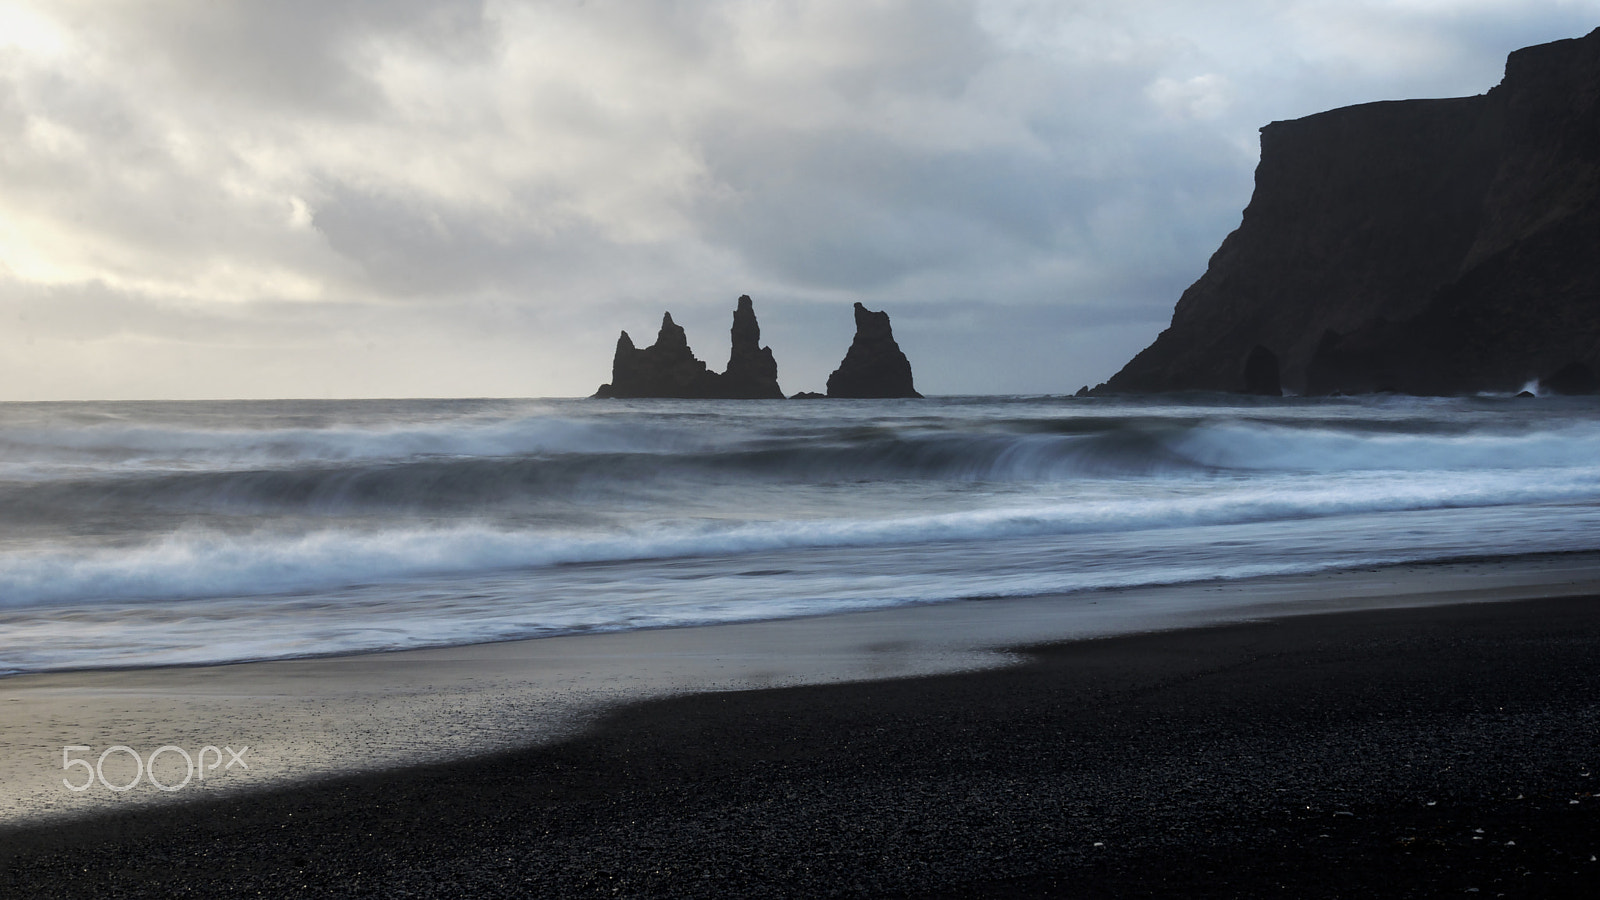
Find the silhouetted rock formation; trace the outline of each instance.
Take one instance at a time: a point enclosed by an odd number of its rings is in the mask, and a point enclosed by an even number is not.
[[[1282,396],[1280,377],[1279,364],[1276,355],[1263,346],[1257,345],[1250,353],[1245,363],[1243,376],[1245,393],[1267,396]]]
[[[1580,363],[1572,363],[1547,377],[1540,380],[1540,388],[1552,393],[1570,395],[1584,395],[1597,393],[1600,389],[1600,380],[1592,369]]]
[[[826,395],[830,398],[919,398],[923,396],[914,390],[910,363],[893,338],[888,313],[868,310],[857,301],[854,305],[856,334],[839,368],[829,376]]]
[[[1263,350],[1275,357],[1281,386],[1297,393],[1396,391],[1425,395],[1513,390],[1542,377],[1547,390],[1594,388],[1592,380],[1557,378],[1553,373],[1592,374],[1600,365],[1600,32],[1599,28],[1585,37],[1526,48],[1510,54],[1503,83],[1480,97],[1372,103],[1263,127],[1255,191],[1241,224],[1212,256],[1207,272],[1180,297],[1170,327],[1096,392],[1196,390],[1249,391],[1268,388]]]
[[[664,317],[655,344],[638,350],[625,330],[621,333],[614,356],[612,381],[601,386],[594,396],[604,398],[706,398],[717,396],[719,376],[707,370],[705,363],[694,356],[688,344],[684,329],[673,321],[668,311]]]
[[[625,330],[620,334],[614,358],[611,382],[600,387],[594,396],[598,398],[753,399],[784,399],[777,381],[777,367],[770,348],[759,347],[760,331],[749,296],[741,296],[734,313],[728,369],[723,375],[709,371],[705,363],[695,357],[688,344],[684,329],[673,322],[670,312],[665,314],[655,344],[643,349],[636,348]]]
[[[760,331],[750,297],[744,294],[738,299],[731,329],[731,348],[729,361],[722,377],[722,396],[734,399],[785,399],[777,380],[777,365],[770,348],[760,346]]]

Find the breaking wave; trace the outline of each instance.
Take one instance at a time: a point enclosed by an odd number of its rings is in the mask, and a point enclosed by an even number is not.
[[[185,598],[304,590],[420,576],[555,566],[565,564],[738,555],[796,548],[888,546],[1001,540],[1040,535],[1084,535],[1303,519],[1378,512],[1596,500],[1600,469],[1591,467],[1531,478],[1523,473],[1488,473],[1469,480],[1458,477],[1413,478],[1397,484],[1381,477],[1323,487],[1277,483],[1248,483],[1228,489],[1165,497],[1105,497],[923,515],[779,520],[724,518],[655,519],[602,531],[515,529],[474,521],[449,526],[325,528],[287,534],[268,530],[239,533],[187,527],[142,544],[70,550],[14,551],[0,558],[4,606],[136,598]]]

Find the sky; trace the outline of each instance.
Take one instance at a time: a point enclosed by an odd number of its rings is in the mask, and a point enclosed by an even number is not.
[[[586,396],[607,379],[619,329],[648,345],[667,309],[714,370],[724,367],[735,299],[750,294],[785,391],[820,390],[851,341],[853,301],[888,311],[924,394],[1063,393],[1104,380],[1153,339],[1250,199],[1260,125],[1359,102],[1480,94],[1499,82],[1508,51],[1600,27],[1600,0],[1059,0],[0,0],[0,400]]]

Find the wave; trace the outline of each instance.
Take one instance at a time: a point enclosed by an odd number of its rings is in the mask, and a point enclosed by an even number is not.
[[[94,510],[98,516],[145,509],[299,513],[325,516],[400,509],[462,514],[487,509],[528,509],[545,501],[640,502],[651,489],[669,504],[675,492],[754,485],[915,482],[1072,484],[1087,479],[1205,479],[1236,473],[1474,472],[1576,469],[1592,464],[1600,426],[1586,422],[1524,433],[1485,430],[1417,431],[1335,429],[1319,423],[1083,417],[1019,423],[977,432],[854,424],[793,434],[776,429],[723,435],[718,444],[679,425],[553,421],[497,423],[447,438],[438,429],[274,435],[263,447],[239,433],[211,434],[210,454],[186,459],[190,470],[145,462],[96,469],[0,483],[0,503],[14,526]],[[277,453],[278,464],[259,465]]]
[[[0,480],[29,481],[104,475],[207,472],[338,464],[385,464],[436,458],[481,458],[590,453],[685,451],[704,445],[704,436],[687,429],[625,421],[614,422],[543,416],[510,420],[386,423],[362,427],[345,424],[316,427],[271,428],[170,426],[117,422],[83,426],[37,425],[0,429]]]
[[[1534,432],[1471,430],[1422,430],[1412,427],[1404,431],[1380,432],[1225,421],[1188,430],[1169,450],[1196,465],[1227,469],[1293,472],[1401,471],[1461,471],[1572,467],[1586,466],[1594,462],[1594,447],[1600,446],[1600,428],[1589,422]]]
[[[0,604],[13,607],[110,599],[187,598],[266,594],[435,575],[679,557],[733,556],[764,551],[819,547],[861,547],[1000,540],[1028,536],[1108,533],[1312,518],[1372,512],[1566,502],[1594,503],[1600,496],[1600,468],[1530,476],[1521,472],[1487,473],[1467,481],[1456,475],[1396,480],[1381,476],[1317,485],[1302,481],[1242,482],[1229,489],[1163,496],[1053,498],[996,508],[882,518],[750,519],[661,517],[603,530],[579,531],[497,527],[480,522],[392,527],[346,526],[291,533],[262,530],[239,534],[192,525],[132,546],[19,548],[0,556]]]

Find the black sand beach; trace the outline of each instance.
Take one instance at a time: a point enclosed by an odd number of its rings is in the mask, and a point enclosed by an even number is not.
[[[17,897],[148,896],[1464,896],[1593,896],[1600,879],[1600,597],[1584,597],[1344,613],[1044,646],[1017,668],[891,681],[685,696],[624,707],[591,732],[563,743],[463,762],[336,779],[244,796],[3,832],[0,894]]]

